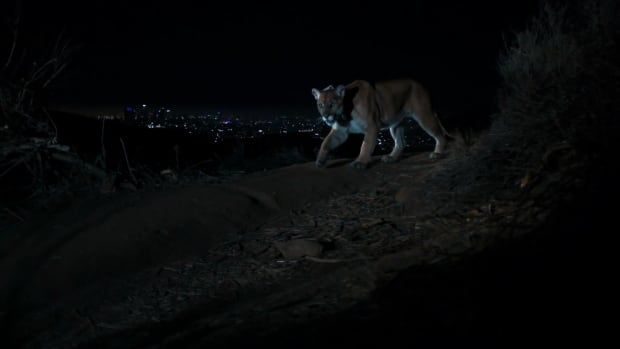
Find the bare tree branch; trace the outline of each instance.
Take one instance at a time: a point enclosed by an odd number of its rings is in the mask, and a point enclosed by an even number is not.
[[[42,109],[44,113],[47,117],[51,125],[53,126],[54,130],[54,135],[52,140],[53,142],[51,143],[56,143],[56,142],[58,138],[58,129],[56,124],[54,121],[46,108],[42,108]]]
[[[13,38],[11,48],[8,56],[2,71],[3,72],[7,70],[11,64],[16,48],[18,40],[18,29],[16,26],[12,31]]]
[[[129,160],[127,154],[125,144],[122,138],[120,138],[120,142],[122,147],[128,170],[129,173],[134,183],[137,184],[138,182],[132,171]]]

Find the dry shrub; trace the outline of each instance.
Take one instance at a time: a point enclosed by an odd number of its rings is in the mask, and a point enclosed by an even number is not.
[[[499,94],[499,110],[488,133],[465,154],[459,154],[446,162],[444,171],[429,182],[430,195],[436,195],[442,212],[458,210],[474,203],[485,202],[497,199],[514,199],[541,195],[553,199],[600,174],[615,168],[613,150],[617,148],[620,119],[617,114],[620,109],[620,69],[618,7],[614,1],[595,0],[591,1],[548,2],[523,32],[517,34],[499,58],[498,68],[503,81]]]

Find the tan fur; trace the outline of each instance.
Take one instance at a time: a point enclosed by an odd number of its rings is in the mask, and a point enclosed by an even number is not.
[[[445,150],[448,134],[441,124],[436,114],[432,109],[429,96],[425,88],[415,81],[408,79],[400,79],[376,83],[374,87],[366,81],[360,80],[355,81],[346,86],[328,87],[320,91],[314,88],[312,92],[317,102],[317,107],[325,122],[333,127],[322,143],[316,162],[317,166],[324,166],[329,152],[343,143],[350,133],[364,133],[364,138],[359,155],[351,166],[358,168],[365,168],[369,163],[376,144],[377,133],[382,129],[389,128],[395,143],[393,150],[390,154],[381,158],[385,162],[395,162],[400,158],[405,147],[404,139],[403,118],[412,117],[429,135],[435,139],[435,148],[430,158],[435,158]],[[350,117],[350,121],[344,125],[336,122],[336,115],[345,115]],[[354,95],[350,111],[345,110],[345,98]]]

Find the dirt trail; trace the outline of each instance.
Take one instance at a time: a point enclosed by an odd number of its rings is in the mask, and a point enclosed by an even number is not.
[[[235,183],[214,185],[191,186],[162,192],[122,193],[109,197],[77,203],[63,212],[28,223],[2,237],[0,255],[0,273],[3,285],[0,289],[0,310],[10,305],[14,307],[37,307],[72,295],[73,291],[92,284],[105,284],[106,280],[125,277],[146,268],[150,268],[191,256],[203,254],[217,244],[233,239],[246,232],[255,230],[273,216],[326,198],[354,192],[377,183],[385,175],[382,163],[365,172],[355,172],[345,166],[345,161],[336,161],[327,169],[317,169],[311,164],[296,165],[264,173],[249,175]]]
[[[290,285],[299,292],[293,299],[315,291],[317,287],[338,292],[351,274],[360,274],[367,266],[357,263],[333,264],[328,258],[324,267],[311,270],[295,282],[283,280],[281,275],[294,271],[299,264],[286,262],[277,267],[277,278],[267,266],[256,269],[256,258],[267,258],[264,263],[272,263],[277,256],[274,239],[294,239],[297,230],[314,240],[325,232],[349,230],[344,225],[331,227],[330,210],[342,217],[348,216],[356,221],[354,230],[374,228],[385,243],[412,243],[415,236],[408,232],[399,233],[397,242],[393,230],[385,231],[383,219],[377,220],[378,215],[392,215],[381,211],[401,201],[401,208],[416,201],[406,199],[416,195],[416,183],[438,165],[421,154],[390,165],[377,162],[367,171],[356,171],[346,167],[347,161],[332,161],[328,169],[318,169],[309,163],[246,176],[233,183],[210,185],[197,185],[159,192],[122,193],[96,200],[81,202],[41,223],[34,222],[4,236],[5,248],[0,251],[0,273],[3,285],[0,289],[0,314],[7,323],[19,324],[21,335],[38,331],[44,333],[32,343],[46,342],[49,330],[64,336],[88,322],[87,327],[111,330],[127,327],[105,323],[123,318],[128,323],[140,323],[153,307],[149,302],[173,305],[165,297],[217,292],[214,299],[228,299],[226,279],[211,283],[213,273],[227,275],[217,269],[253,271],[242,279],[235,275],[232,288],[237,290],[246,279],[254,297],[275,287]],[[166,309],[168,316],[176,317],[175,313],[201,297],[187,296],[189,303]],[[368,285],[354,295],[350,298],[356,301],[374,287]],[[118,312],[126,307],[140,309],[133,317]],[[274,227],[287,225],[285,236],[274,236]],[[85,307],[103,321],[96,323],[92,315],[80,315]],[[213,258],[213,253],[244,257],[240,258]],[[311,223],[298,221],[311,217],[305,211],[316,214]],[[159,319],[162,315],[160,309],[148,317]],[[351,253],[359,253],[358,247],[350,246]],[[400,263],[388,261],[388,269]],[[176,293],[172,291],[178,283],[181,290]],[[226,243],[235,242],[231,251]],[[140,298],[142,307],[133,303]],[[289,302],[285,293],[281,302]],[[197,287],[207,291],[193,291]],[[129,298],[132,305],[124,304]]]

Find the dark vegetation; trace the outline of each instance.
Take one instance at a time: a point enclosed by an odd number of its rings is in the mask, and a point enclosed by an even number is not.
[[[538,181],[545,181],[545,188],[570,177],[575,183],[584,180],[587,173],[602,173],[614,167],[614,154],[620,122],[614,115],[619,107],[620,77],[618,38],[618,9],[614,1],[588,1],[584,3],[573,2],[568,6],[555,7],[547,4],[542,14],[535,18],[525,31],[516,35],[513,42],[501,55],[498,67],[503,80],[502,86],[498,93],[499,109],[487,134],[468,153],[454,159],[445,175],[435,181],[434,185],[446,187],[464,194],[464,198],[470,199],[480,193],[488,193],[519,188],[518,193],[539,194],[528,190]]]
[[[21,18],[19,11],[7,21],[9,30],[8,47],[3,47],[0,71],[0,195],[4,206],[17,192],[21,198],[32,198],[81,183],[90,182],[90,177],[102,179],[106,173],[99,168],[83,161],[77,154],[68,147],[58,142],[58,129],[47,107],[47,96],[56,79],[63,73],[69,64],[75,46],[61,34],[54,37],[42,35],[45,39],[43,43],[21,31]],[[21,219],[19,215],[7,209],[15,217]],[[40,45],[31,45],[35,42]]]
[[[422,287],[429,292],[437,292],[430,302],[417,302],[404,295],[398,298],[437,317],[462,316],[461,320],[435,333],[438,337],[443,333],[458,343],[467,338],[477,344],[504,345],[509,337],[514,345],[529,343],[583,343],[589,345],[603,341],[607,327],[596,311],[611,299],[605,289],[608,285],[609,259],[606,244],[616,223],[614,219],[620,187],[617,180],[620,167],[617,162],[620,100],[620,9],[616,1],[591,1],[547,2],[524,31],[511,38],[498,63],[502,84],[498,92],[499,110],[493,117],[490,129],[475,144],[447,160],[444,171],[427,181],[426,199],[434,206],[426,219],[442,218],[449,223],[436,229],[454,233],[469,229],[476,231],[477,251],[471,258],[461,256],[445,269],[436,270],[441,276],[432,280],[449,283]],[[417,287],[427,279],[412,270],[409,281],[401,280],[401,287]],[[452,314],[439,304],[452,302],[456,305],[475,304],[473,309],[461,309]],[[408,315],[398,310],[401,304],[395,300],[394,312],[408,320]],[[400,291],[390,288],[387,299],[393,299]],[[403,320],[412,326],[423,326],[423,321]],[[467,329],[460,328],[464,323],[473,326]],[[432,329],[442,328],[440,320]],[[439,291],[450,287],[457,288],[453,291]],[[434,344],[435,337],[425,339]],[[463,291],[469,300],[463,301]]]

